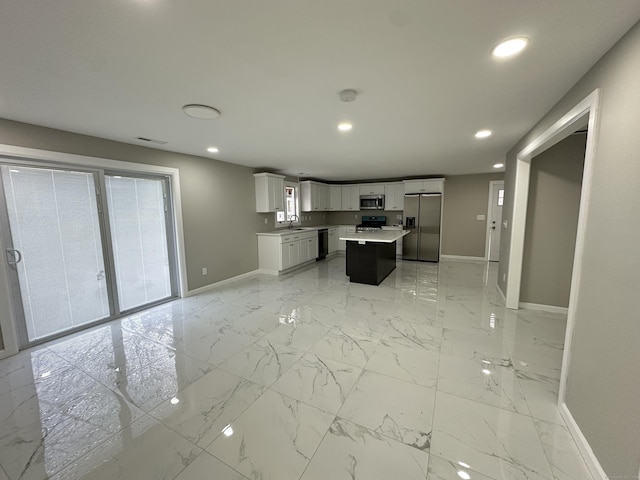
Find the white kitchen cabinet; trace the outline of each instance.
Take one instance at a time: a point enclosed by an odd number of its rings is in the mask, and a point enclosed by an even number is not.
[[[300,263],[300,241],[290,241],[292,242],[281,243],[281,262],[279,270],[285,270]]]
[[[444,193],[444,178],[435,178],[431,179],[405,180],[403,181],[405,188],[405,193],[409,194],[412,193]]]
[[[268,173],[258,173],[254,174],[255,182],[256,204],[256,212],[261,213],[284,211],[284,176]]]
[[[357,185],[343,185],[342,188],[342,211],[360,211],[360,187]]]
[[[360,195],[381,195],[385,194],[385,186],[382,182],[377,184],[361,184],[359,187]]]
[[[338,251],[339,239],[339,227],[328,228],[328,254],[334,253]]]
[[[278,273],[308,262],[317,258],[318,252],[318,234],[317,230],[307,230],[288,233],[281,235],[258,235],[259,268],[266,273],[278,274]]]
[[[329,186],[318,182],[310,181],[302,181],[300,184],[301,206],[301,210],[305,212],[318,211],[329,211]]]
[[[356,226],[338,226],[338,251],[342,252],[346,252],[346,240],[339,240],[340,237],[344,237],[348,235],[356,232]]]
[[[303,263],[310,260],[317,258],[318,254],[318,239],[317,232],[314,233],[316,234],[312,237],[301,239],[299,242],[300,248],[300,252],[299,263]]]
[[[389,183],[384,185],[385,203],[385,210],[394,211],[402,211],[404,208],[404,203],[405,185],[400,182],[395,183]]]
[[[342,187],[338,185],[329,185],[329,211],[342,211]]]

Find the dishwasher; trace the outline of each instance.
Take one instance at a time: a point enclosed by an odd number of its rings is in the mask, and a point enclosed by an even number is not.
[[[317,261],[324,259],[328,253],[328,229],[324,228],[322,229],[318,229],[318,256],[316,260]]]

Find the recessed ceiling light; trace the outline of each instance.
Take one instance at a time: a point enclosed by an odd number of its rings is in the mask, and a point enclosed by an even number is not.
[[[500,43],[492,49],[492,54],[494,57],[503,58],[510,57],[519,53],[526,47],[529,41],[527,37],[522,36],[508,39]]]
[[[221,115],[220,111],[210,106],[198,104],[189,104],[182,107],[185,114],[191,117],[199,119],[206,119],[208,120],[217,118]]]
[[[352,123],[344,122],[338,125],[338,129],[341,131],[350,131],[353,127]]]
[[[486,138],[492,135],[492,131],[490,130],[481,130],[477,132],[476,131],[475,137],[480,139],[482,138]]]
[[[461,470],[457,472],[457,473],[460,478],[464,480],[470,480],[471,478],[471,476],[466,472],[462,470]]]
[[[493,165],[493,168],[498,169],[505,167],[503,163],[497,163]]]
[[[219,151],[220,150],[216,147],[211,147],[207,148],[207,150],[209,153],[218,153]]]

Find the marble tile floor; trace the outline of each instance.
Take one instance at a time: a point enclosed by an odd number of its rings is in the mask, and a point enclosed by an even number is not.
[[[590,475],[556,407],[565,325],[564,316],[525,310],[510,311],[501,306],[495,287],[498,265],[452,261],[430,264],[399,261],[397,269],[378,287],[350,283],[344,273],[344,257],[338,256],[281,277],[258,275],[145,311],[0,360],[0,480],[87,479],[345,480],[349,479],[456,480],[590,480]]]

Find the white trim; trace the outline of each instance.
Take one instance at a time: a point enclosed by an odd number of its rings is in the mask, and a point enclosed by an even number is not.
[[[228,284],[254,276],[260,273],[266,273],[269,271],[263,270],[254,270],[242,274],[219,281],[187,292],[185,297],[191,297]]]
[[[578,237],[576,243],[576,253],[578,253],[578,243],[581,243],[580,234],[584,234],[584,225],[580,228],[585,216],[590,193],[592,164],[595,151],[595,131],[597,124],[596,120],[598,111],[599,90],[596,89],[584,99],[575,106],[571,110],[518,153],[516,157],[516,163],[515,186],[513,194],[513,209],[511,223],[512,232],[509,248],[510,252],[507,279],[507,308],[517,309],[520,295],[527,205],[529,191],[530,165],[532,158],[551,147],[571,134],[588,114],[589,120],[589,131],[587,137],[587,146],[585,154],[585,168],[583,180],[578,229]],[[576,269],[576,263],[574,258],[574,272]]]
[[[489,181],[489,194],[487,211],[486,216],[486,226],[485,249],[485,259],[489,262],[490,250],[490,240],[491,228],[490,220],[493,215],[493,209],[495,206],[493,203],[493,199],[494,189],[496,185],[501,184],[504,190],[504,180],[497,180],[495,181]],[[501,221],[497,226],[498,229],[501,229]]]
[[[501,300],[503,305],[506,303],[506,298],[503,291],[502,290],[499,285],[499,284],[496,283],[496,289]]]
[[[529,309],[532,310],[543,311],[553,313],[568,314],[568,307],[564,307],[549,305],[525,302],[519,302],[519,308]]]
[[[607,478],[594,456],[591,449],[565,404],[565,399],[571,356],[573,333],[575,322],[584,252],[584,246],[587,218],[589,209],[599,122],[599,89],[595,89],[560,119],[524,148],[516,157],[515,189],[513,198],[512,233],[509,248],[510,252],[509,259],[506,299],[506,308],[518,308],[520,294],[527,204],[529,185],[530,163],[532,158],[570,135],[588,116],[588,128],[578,222],[569,300],[566,331],[558,399],[558,404],[574,438],[593,473],[603,479]]]
[[[439,259],[446,260],[468,261],[471,262],[479,262],[483,263],[487,261],[485,257],[471,256],[449,255],[441,255]]]
[[[603,469],[589,444],[567,406],[565,402],[558,405],[560,413],[566,424],[568,429],[572,436],[590,472],[596,480],[609,480],[609,478]]]

